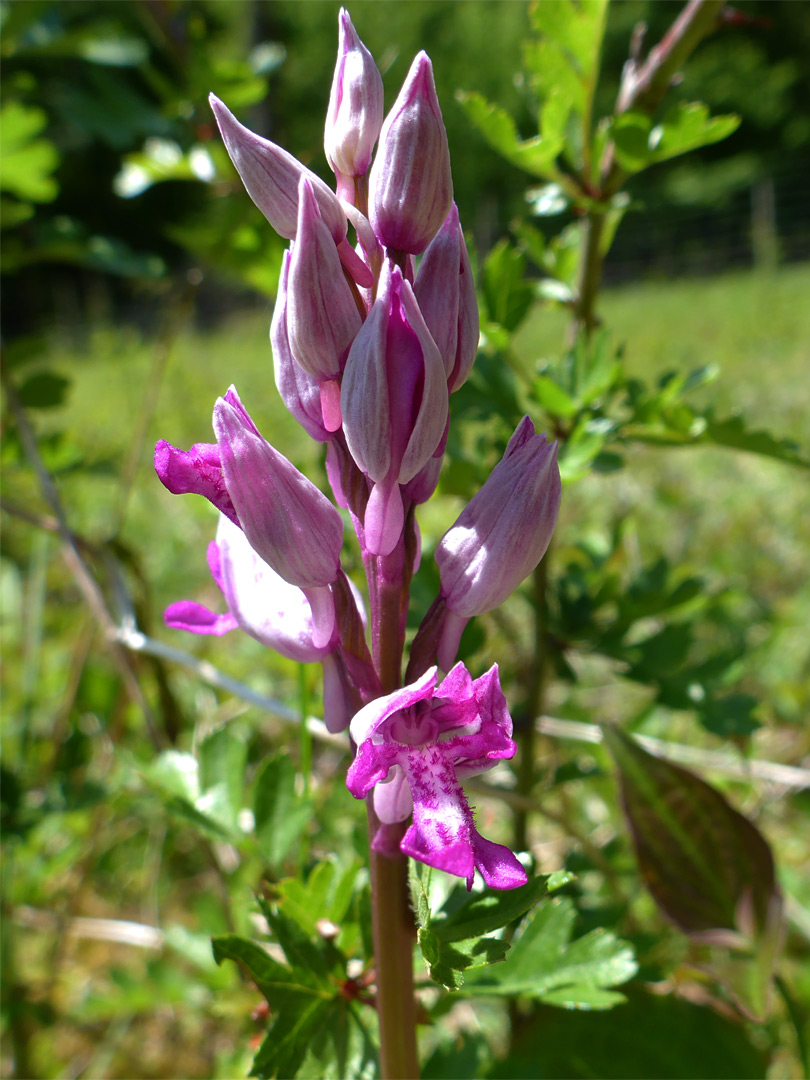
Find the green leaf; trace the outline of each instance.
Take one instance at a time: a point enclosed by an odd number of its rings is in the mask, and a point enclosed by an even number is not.
[[[719,697],[708,696],[705,703],[698,703],[698,713],[701,724],[709,731],[721,738],[742,737],[750,735],[762,726],[753,713],[760,703],[752,695],[740,693]]]
[[[265,997],[273,1013],[272,1025],[254,1060],[251,1076],[284,1078],[297,1076],[329,1080],[373,1077],[376,1073],[376,1039],[374,1014],[363,1017],[359,1003],[348,1000],[340,991],[345,975],[346,958],[325,941],[313,942],[280,910],[263,902],[262,908],[290,966],[277,961],[255,942],[231,934],[213,940],[214,956],[218,963],[230,958],[240,964]]]
[[[30,408],[51,408],[63,404],[66,393],[70,385],[70,380],[64,376],[48,371],[39,371],[29,377],[19,388],[19,397],[23,404]]]
[[[198,831],[209,837],[224,838],[237,844],[243,836],[235,828],[225,785],[216,785],[207,791],[202,791],[199,762],[192,754],[175,751],[165,751],[141,771],[144,778],[153,789],[161,795],[168,809],[184,819]]]
[[[564,143],[558,108],[550,108],[547,121],[548,131],[526,140],[521,139],[513,119],[504,109],[487,101],[479,92],[458,92],[457,98],[470,119],[491,146],[514,165],[535,176],[554,179],[559,174],[552,164],[563,148]]]
[[[59,186],[52,174],[59,165],[59,154],[52,142],[35,137],[47,126],[48,118],[42,110],[11,100],[0,106],[0,190],[8,191],[22,199],[34,202],[51,202],[59,193]]]
[[[574,416],[578,410],[578,403],[555,380],[548,376],[540,374],[534,381],[532,385],[532,394],[538,405],[546,411],[550,416],[568,419]]]
[[[582,1080],[587,1077],[606,1080],[703,1080],[707,1077],[741,1080],[764,1080],[766,1073],[765,1054],[753,1045],[750,1029],[709,1007],[699,1007],[672,993],[662,996],[634,991],[615,1013],[554,1011],[541,1006],[525,1017],[513,1035],[508,1057],[491,1065],[485,1075],[495,1080],[522,1078],[552,1077],[558,1080]]]
[[[322,1029],[329,1011],[329,1003],[320,1000],[302,1002],[296,999],[295,1005],[289,1004],[277,1014],[252,1064],[250,1076],[271,1080],[297,1077],[308,1052],[311,1040]]]
[[[200,795],[199,765],[193,754],[170,750],[162,753],[149,767],[146,774],[148,778],[166,792],[184,799],[193,804]]]
[[[759,981],[751,1003],[752,1009],[761,1015],[774,954],[781,936],[782,906],[771,849],[761,833],[716,790],[685,769],[645,752],[634,740],[613,726],[604,726],[604,740],[619,770],[623,802],[642,875],[654,898],[666,915],[687,933],[706,941],[716,941],[753,951]]]
[[[200,779],[203,795],[197,801],[197,809],[221,820],[226,827],[236,830],[239,813],[243,805],[244,776],[247,750],[246,742],[232,733],[230,728],[224,727],[205,738],[199,747]]]
[[[574,63],[581,79],[592,83],[596,78],[607,10],[607,0],[558,0],[553,3],[534,3],[531,8],[531,20],[535,32],[543,38],[556,44]]]
[[[464,972],[474,968],[487,966],[504,959],[510,947],[509,942],[502,939],[491,937],[481,937],[457,941],[451,943],[440,941],[431,928],[419,930],[417,936],[430,976],[435,982],[449,990],[455,990],[461,987],[464,982]]]
[[[561,476],[564,483],[571,483],[587,475],[592,463],[603,449],[607,440],[613,429],[612,422],[599,418],[594,418],[585,412],[580,418],[571,434],[562,447],[559,460]]]
[[[373,1011],[358,1004],[336,998],[324,1012],[319,1030],[314,1033],[309,1045],[306,1057],[298,1073],[302,1080],[372,1080],[377,1076],[378,1040],[373,1032],[375,1017]]]
[[[723,140],[737,129],[741,121],[739,116],[732,114],[711,117],[708,107],[702,103],[681,102],[664,117],[663,121],[652,129],[649,136],[650,162],[656,163]]]
[[[609,989],[625,982],[635,974],[637,967],[630,944],[599,928],[571,942],[576,910],[571,898],[563,897],[541,903],[527,918],[515,939],[508,960],[504,965],[481,972],[472,972],[465,981],[464,994],[479,996],[507,996],[520,995],[543,1000],[567,1008],[598,1009],[609,1008],[623,1000],[623,996]]]
[[[651,165],[683,154],[726,138],[739,126],[740,117],[731,114],[715,117],[710,116],[708,108],[704,104],[682,102],[668,112],[661,122],[654,126],[651,118],[645,113],[629,111],[620,114],[613,122],[611,130],[617,161],[627,172],[635,173]]]
[[[511,333],[522,323],[532,306],[534,299],[532,284],[525,277],[525,256],[504,239],[497,244],[489,254],[484,265],[483,280],[483,297],[487,316],[490,322],[497,324]]]
[[[253,804],[256,836],[260,851],[271,867],[279,867],[307,828],[312,816],[312,802],[296,792],[296,767],[288,755],[280,754],[268,759],[256,779]]]
[[[439,942],[457,942],[493,932],[509,924],[529,910],[547,892],[547,879],[539,875],[519,888],[499,891],[489,890],[470,898],[460,906],[453,909],[449,915],[439,914],[431,919],[430,925]]]
[[[287,914],[281,905],[272,904],[263,898],[259,898],[260,907],[269,925],[274,938],[281,947],[289,964],[293,967],[309,971],[322,982],[328,982],[329,974],[340,964],[341,955],[332,943],[303,929],[294,918]]]
[[[310,970],[304,967],[294,969],[275,960],[257,942],[235,935],[223,935],[212,938],[213,955],[218,965],[227,959],[240,963],[273,1009],[282,1009],[293,1000],[306,1004],[327,1000],[329,995]]]
[[[776,437],[767,432],[749,428],[744,418],[738,415],[720,419],[716,419],[712,410],[707,410],[704,414],[705,426],[697,442],[708,442],[777,459],[806,468],[810,468],[810,459],[801,453],[798,445],[793,441]]]
[[[361,865],[359,859],[352,860],[341,870],[334,857],[322,861],[313,868],[305,882],[298,878],[287,878],[278,883],[277,888],[284,912],[296,921],[303,930],[311,935],[316,933],[318,920],[326,919],[338,925],[346,917],[354,895]]]
[[[649,116],[643,113],[628,111],[617,116],[612,125],[612,134],[616,158],[622,168],[631,173],[644,169],[650,162],[652,152],[649,143],[652,122]]]
[[[470,897],[462,887],[456,887],[438,911],[433,912],[436,897],[432,892],[433,875],[416,871],[411,878],[419,924],[418,939],[431,979],[450,990],[457,989],[464,983],[464,972],[503,960],[511,946],[503,937],[488,936],[501,929],[521,916],[546,893],[546,877],[536,877],[520,888],[502,891],[489,891]]]
[[[750,428],[745,418],[739,415],[718,419],[711,407],[700,411],[687,404],[683,398],[697,388],[716,378],[717,368],[709,365],[686,376],[670,372],[662,377],[660,387],[651,393],[638,381],[632,380],[627,383],[628,401],[632,415],[622,427],[622,438],[661,445],[690,445],[713,444],[754,453],[810,469],[810,460],[792,440],[779,438],[767,432]]]
[[[553,3],[535,3],[530,6],[530,16],[537,36],[526,43],[523,52],[523,60],[531,86],[540,99],[539,131],[549,145],[556,143],[574,169],[581,168],[583,142],[591,138],[590,123],[593,99],[597,81],[607,6],[606,0],[554,0]],[[569,123],[572,112],[577,122]]]

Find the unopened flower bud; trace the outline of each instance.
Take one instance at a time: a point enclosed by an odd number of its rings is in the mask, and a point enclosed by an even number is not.
[[[400,93],[382,128],[379,148],[370,172],[369,215],[372,226],[381,243],[391,250],[416,254],[423,252],[445,220],[452,201],[452,181],[447,137],[436,93],[431,62],[423,51],[415,59]]]
[[[441,595],[445,599],[448,615],[439,649],[439,662],[446,671],[452,663],[465,623],[470,617],[488,612],[501,604],[534,569],[546,551],[557,519],[561,493],[556,443],[548,444],[545,436],[536,434],[531,419],[524,417],[512,437],[501,460],[494,468],[482,488],[471,500],[437,546],[435,556],[441,579]]]
[[[363,323],[350,286],[344,276],[339,256],[328,230],[321,218],[311,184],[303,176],[300,182],[297,236],[290,259],[287,283],[287,331],[293,358],[320,383],[324,425],[328,431],[338,430],[341,421],[337,383],[351,344]]]
[[[414,286],[414,292],[428,327],[444,360],[450,392],[456,390],[466,381],[476,356],[479,339],[479,319],[476,292],[465,241],[460,227],[457,207],[453,204],[442,227],[429,245],[423,257]]]
[[[352,178],[364,175],[369,168],[372,152],[383,122],[384,100],[382,78],[370,52],[360,40],[345,9],[341,7],[339,15],[339,38],[338,57],[332,84],[326,120],[324,145],[327,159],[336,176]]]
[[[444,435],[448,411],[446,379],[442,359],[424,321],[410,286],[397,268],[382,277],[378,297],[351,348],[343,376],[341,399],[344,434],[353,459],[373,483],[365,514],[365,543],[371,553],[385,555],[393,550],[403,529],[404,511],[399,485],[410,482],[431,459]]]
[[[302,177],[308,179],[312,186],[321,216],[336,244],[340,245],[345,240],[347,229],[346,217],[337,197],[327,185],[289,153],[274,143],[257,135],[241,124],[215,95],[209,94],[209,101],[228,153],[250,197],[276,231],[286,239],[295,239],[298,220],[299,183]]]
[[[273,353],[275,382],[280,395],[287,409],[313,439],[324,442],[329,440],[330,434],[323,425],[320,388],[317,381],[294,360],[290,347],[287,330],[287,285],[290,256],[289,251],[284,253],[279,288],[271,324],[270,335]]]

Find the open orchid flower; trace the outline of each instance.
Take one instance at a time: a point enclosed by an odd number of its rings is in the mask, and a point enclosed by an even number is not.
[[[253,549],[242,531],[222,513],[215,540],[208,547],[208,564],[213,578],[223,594],[228,611],[219,614],[194,601],[179,601],[169,606],[164,615],[166,626],[199,634],[220,636],[239,627],[265,646],[296,662],[321,662],[324,672],[324,708],[326,724],[330,731],[341,731],[348,725],[349,715],[345,706],[343,690],[333,654],[339,642],[334,623],[330,641],[325,645],[316,645],[315,613],[303,591],[280,577]]]
[[[172,493],[198,493],[209,499],[216,507],[243,530],[254,550],[285,580],[304,589],[316,615],[316,645],[326,645],[334,627],[334,606],[328,586],[338,577],[343,531],[342,518],[327,498],[281,454],[262,438],[233,387],[215,405],[213,423],[218,444],[196,444],[190,452],[181,451],[162,440],[156,446],[155,467],[161,481]]]
[[[512,758],[516,748],[512,736],[512,723],[499,682],[497,664],[475,681],[460,662],[437,687],[437,668],[430,669],[419,681],[369,703],[354,716],[349,729],[358,749],[347,776],[347,787],[358,799],[374,788],[374,810],[384,824],[405,820],[413,811],[413,821],[401,843],[401,851],[427,864],[464,878],[471,889],[475,867],[489,886],[504,889],[525,885],[528,877],[514,854],[507,848],[484,839],[477,830],[459,779],[490,769],[498,760]]]

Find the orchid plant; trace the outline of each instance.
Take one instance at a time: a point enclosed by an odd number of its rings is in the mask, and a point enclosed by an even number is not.
[[[459,877],[471,888],[476,867],[488,887],[505,890],[527,885],[527,874],[514,852],[479,835],[461,781],[515,755],[511,719],[495,666],[476,679],[456,657],[465,623],[501,604],[542,560],[556,523],[561,490],[556,448],[524,417],[489,478],[441,540],[435,552],[442,587],[411,645],[403,684],[406,621],[412,577],[421,557],[416,511],[436,490],[450,421],[449,396],[463,385],[475,360],[479,336],[476,292],[453,191],[448,143],[428,55],[419,53],[389,114],[384,118],[382,77],[344,9],[339,14],[339,50],[325,126],[325,152],[336,179],[334,191],[285,150],[245,128],[217,97],[209,98],[225,145],[250,197],[278,233],[288,240],[271,330],[276,386],[287,408],[310,436],[324,445],[333,502],[260,434],[233,386],[217,400],[212,417],[216,442],[181,450],[162,440],[155,450],[155,470],[169,492],[203,494],[221,513],[216,541],[209,546],[208,563],[229,610],[220,615],[190,601],[175,603],[165,612],[168,626],[218,636],[238,627],[286,657],[323,666],[325,722],[332,733],[348,729],[355,756],[347,775],[348,790],[368,805],[377,999],[383,1075],[417,1076],[411,949],[413,926],[407,891],[406,856]],[[345,522],[338,508],[346,510],[361,549],[368,589],[369,649],[363,601],[341,566]]]

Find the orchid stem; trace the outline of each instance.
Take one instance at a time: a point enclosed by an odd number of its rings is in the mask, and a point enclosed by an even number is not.
[[[382,1080],[414,1080],[419,1074],[413,970],[414,921],[408,888],[407,859],[398,848],[407,825],[380,825],[369,794],[367,804],[370,846],[381,829],[386,831],[385,853],[370,848],[371,903],[380,1039],[380,1064]],[[379,558],[368,564],[372,615],[372,642],[374,663],[385,695],[401,687],[404,622],[402,617],[404,562],[401,551]]]
[[[407,858],[399,853],[390,855],[376,852],[372,849],[370,855],[372,918],[380,1041],[380,1066],[382,1080],[415,1080],[419,1075],[413,969],[413,915],[410,907],[407,877]],[[368,795],[367,800],[370,839],[381,828]],[[406,828],[406,822],[399,825],[381,827],[389,830],[391,843],[397,846]]]

